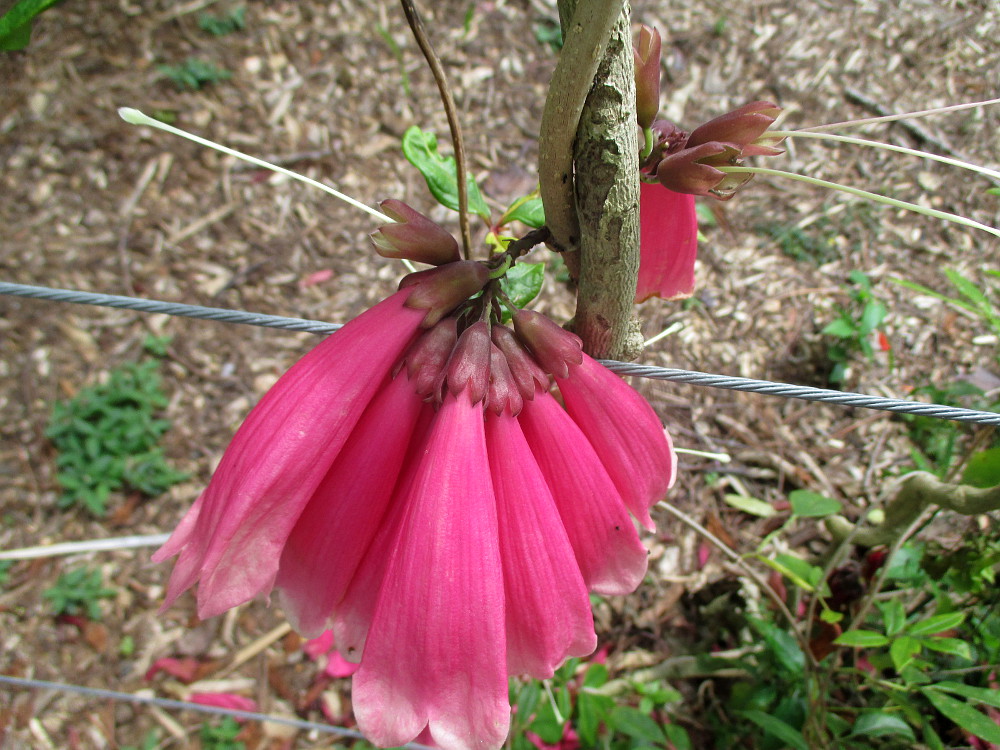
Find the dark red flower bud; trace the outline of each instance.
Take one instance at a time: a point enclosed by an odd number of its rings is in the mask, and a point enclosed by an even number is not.
[[[453,317],[447,317],[418,338],[404,358],[408,376],[417,394],[424,398],[434,395],[439,395],[445,374],[445,367],[457,342],[457,320]]]
[[[501,350],[494,344],[490,344],[490,365],[488,399],[487,406],[499,416],[506,412],[513,416],[517,416],[522,409],[523,401],[517,385],[506,359]]]
[[[544,370],[558,378],[566,379],[569,375],[569,365],[579,365],[583,360],[582,343],[579,337],[567,331],[542,314],[528,310],[519,310],[514,314],[513,319],[516,335],[529,349]]]
[[[430,219],[401,201],[388,199],[380,203],[380,209],[398,223],[385,225],[370,235],[378,253],[384,257],[399,259],[403,258],[432,265],[441,265],[460,260],[459,246],[452,235]]]
[[[775,120],[782,109],[775,104],[764,101],[755,101],[707,122],[692,131],[686,145],[689,148],[715,141],[734,144],[742,150],[759,139]]]
[[[640,29],[638,46],[633,48],[634,56],[637,120],[640,127],[644,128],[651,127],[659,108],[661,40],[657,29],[642,25]]]
[[[549,386],[548,376],[538,363],[518,340],[513,331],[504,326],[494,326],[491,333],[492,341],[503,353],[514,380],[523,399],[532,401],[537,391],[545,392]]]
[[[428,312],[421,326],[427,328],[431,327],[444,317],[458,305],[483,288],[489,280],[490,271],[484,264],[474,261],[460,261],[409,274],[401,280],[399,286],[400,290],[413,286],[417,287],[407,299],[405,305],[412,309],[426,309]]]
[[[749,175],[728,175],[715,167],[737,164],[740,151],[732,146],[718,142],[711,142],[692,148],[686,148],[663,158],[657,167],[656,177],[663,186],[675,192],[705,196],[718,193],[719,187],[731,177],[741,179],[737,180],[741,185],[749,179]]]
[[[489,325],[482,321],[478,321],[467,328],[459,337],[447,366],[447,388],[456,397],[467,388],[472,403],[478,403],[486,397],[489,389],[491,348]]]

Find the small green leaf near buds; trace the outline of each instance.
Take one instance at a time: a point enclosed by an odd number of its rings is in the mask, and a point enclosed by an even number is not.
[[[370,235],[379,255],[389,258],[406,259],[432,265],[441,265],[460,260],[460,253],[457,241],[452,235],[427,217],[401,201],[393,199],[388,199],[380,203],[380,209],[397,223],[383,226]]]
[[[661,40],[657,29],[643,25],[640,29],[638,46],[633,48],[635,68],[637,122],[642,129],[649,128],[653,122],[659,109],[660,63],[661,51]]]

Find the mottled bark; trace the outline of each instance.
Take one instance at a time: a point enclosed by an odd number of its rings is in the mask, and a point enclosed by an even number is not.
[[[628,5],[626,4],[614,24],[578,125],[574,149],[574,188],[579,229],[578,301],[573,330],[583,339],[585,350],[592,356],[627,360],[636,358],[641,350],[642,341],[633,307],[639,259],[638,146],[635,113],[634,77]],[[572,35],[576,9],[593,0],[562,0],[559,5],[565,35]],[[571,270],[577,265],[575,258],[567,258]]]

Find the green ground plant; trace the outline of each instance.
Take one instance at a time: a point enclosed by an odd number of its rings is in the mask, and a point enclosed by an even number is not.
[[[827,346],[827,356],[832,366],[828,379],[831,384],[838,385],[844,381],[851,358],[859,353],[870,360],[874,358],[875,349],[872,343],[873,334],[884,338],[880,328],[888,312],[886,305],[875,296],[871,280],[862,271],[854,269],[848,276],[852,286],[847,288],[849,304],[836,306],[836,318],[822,329],[821,333],[837,340]]]
[[[1000,599],[994,584],[1000,560],[1000,531],[993,525],[982,536],[962,537],[950,549],[936,543],[908,541],[891,557],[880,547],[834,567],[790,553],[765,550],[766,540],[754,556],[780,575],[781,584],[771,580],[796,615],[793,623],[772,607],[744,603],[759,601],[759,595],[742,598],[737,643],[719,643],[729,648],[718,665],[705,665],[715,693],[713,747],[809,750],[816,747],[901,749],[915,747],[941,749],[965,745],[969,737],[1000,743],[999,713],[988,714],[1000,706],[1000,695],[993,666],[1000,656],[1000,623],[995,615]],[[836,501],[811,492],[806,513],[801,495],[781,533],[789,529],[793,518],[822,518],[822,511],[835,512]],[[766,517],[769,512],[746,499],[730,504]]]
[[[112,371],[106,382],[83,388],[71,399],[56,403],[46,433],[57,449],[57,479],[63,491],[58,501],[59,507],[82,507],[97,517],[105,516],[110,493],[125,489],[135,490],[152,497],[160,494],[187,476],[169,465],[158,442],[170,426],[170,422],[157,416],[169,403],[162,389],[156,360],[150,359],[138,364],[128,364]]]
[[[214,84],[232,77],[232,73],[209,62],[192,56],[179,65],[159,65],[158,70],[180,90],[198,90],[208,85]]]
[[[240,723],[228,716],[217,722],[203,725],[199,733],[202,750],[245,750],[245,743],[236,739],[241,730]]]
[[[246,6],[238,6],[218,14],[203,13],[198,16],[198,25],[201,30],[213,36],[222,36],[245,29],[246,23]]]
[[[43,591],[43,597],[49,601],[55,615],[65,615],[84,616],[91,620],[100,620],[102,615],[100,599],[112,597],[117,593],[115,589],[104,586],[100,571],[81,567],[61,574],[54,586]]]

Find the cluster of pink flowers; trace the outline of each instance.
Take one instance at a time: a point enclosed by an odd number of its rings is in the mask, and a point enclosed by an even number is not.
[[[582,352],[580,340],[537,312],[516,311],[512,329],[496,323],[494,267],[471,261],[454,261],[454,248],[444,241],[439,267],[404,278],[399,291],[342,327],[291,368],[263,398],[238,431],[208,486],[154,559],[177,556],[164,607],[197,582],[198,616],[212,616],[274,589],[294,628],[313,636],[330,627],[337,650],[360,666],[353,678],[352,701],[360,729],[376,744],[391,747],[419,738],[446,748],[500,747],[509,729],[508,675],[548,677],[564,658],[589,654],[597,646],[587,591],[614,596],[633,591],[645,575],[647,555],[629,513],[651,528],[650,510],[674,482],[675,462],[669,438],[650,406],[622,380]],[[565,405],[552,393],[553,381]]]

